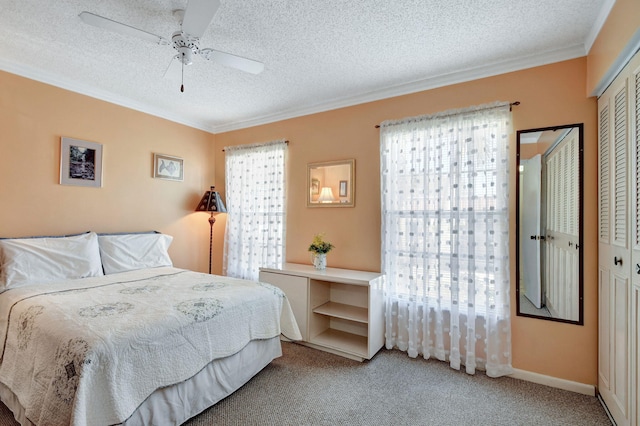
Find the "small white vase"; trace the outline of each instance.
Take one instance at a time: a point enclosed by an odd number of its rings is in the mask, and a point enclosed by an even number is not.
[[[315,268],[315,269],[322,270],[326,269],[326,253],[312,253],[312,261]]]

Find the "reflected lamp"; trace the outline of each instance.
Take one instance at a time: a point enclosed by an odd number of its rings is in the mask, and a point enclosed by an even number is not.
[[[332,190],[330,187],[323,187],[317,201],[321,203],[331,203],[335,201],[335,199],[333,195]]]

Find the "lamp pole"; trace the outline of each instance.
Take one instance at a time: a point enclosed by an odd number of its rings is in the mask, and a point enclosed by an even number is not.
[[[212,211],[209,219],[210,227],[210,244],[209,265],[209,274],[213,273],[212,272],[212,261],[213,241],[213,228],[215,221],[214,212]]]

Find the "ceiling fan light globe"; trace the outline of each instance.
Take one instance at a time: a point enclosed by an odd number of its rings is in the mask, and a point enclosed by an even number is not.
[[[191,65],[192,63],[193,53],[191,49],[187,47],[180,47],[179,49],[178,47],[179,57],[180,61],[185,65]]]

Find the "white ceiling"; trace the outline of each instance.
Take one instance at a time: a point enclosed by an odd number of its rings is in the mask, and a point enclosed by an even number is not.
[[[77,14],[88,11],[170,39],[179,26],[171,11],[185,8],[188,0],[0,0],[0,69],[216,133],[446,85],[586,55],[615,0],[224,0],[199,45],[264,62],[265,70],[259,75],[250,74],[195,57],[192,65],[184,68],[185,93],[180,92],[180,74],[163,75],[175,51],[171,48],[120,35],[82,23]]]

